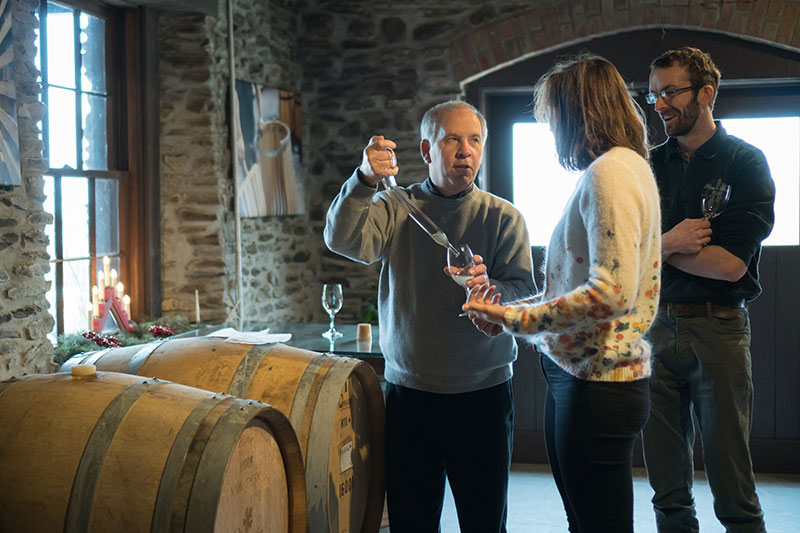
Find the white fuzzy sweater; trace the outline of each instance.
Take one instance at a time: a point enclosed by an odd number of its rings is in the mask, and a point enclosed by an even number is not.
[[[630,149],[617,147],[602,155],[590,165],[580,179],[551,238],[547,253],[545,291],[534,305],[514,305],[505,313],[504,324],[509,332],[526,337],[567,372],[579,378],[600,381],[633,381],[650,375],[650,348],[643,338],[657,311],[660,285],[660,250],[661,232],[659,195],[652,172],[646,160]]]

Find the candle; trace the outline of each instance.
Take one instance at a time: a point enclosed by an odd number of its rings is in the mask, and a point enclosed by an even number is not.
[[[131,314],[130,307],[130,296],[128,295],[124,295],[122,299],[123,303],[123,308],[129,319],[130,319]]]
[[[97,286],[92,286],[92,309],[93,317],[99,316],[99,305],[98,298],[99,290]]]
[[[93,330],[94,325],[93,324],[93,312],[91,308],[88,311],[88,326],[87,331],[89,331]],[[91,302],[89,307],[93,307]]]
[[[124,294],[124,287],[122,282],[121,281],[116,284],[116,294],[117,298],[122,298]]]
[[[112,268],[110,274],[110,281],[109,285],[112,287],[116,286],[117,282],[118,274],[116,270]]]
[[[108,256],[104,256],[103,259],[104,271],[104,275],[105,279],[110,279],[110,260]]]
[[[200,315],[199,294],[199,290],[195,289],[195,311],[196,323],[199,324],[200,322]]]
[[[102,293],[104,292],[105,284],[105,280],[104,276],[103,271],[98,271],[97,276],[98,283],[97,284],[98,290]]]

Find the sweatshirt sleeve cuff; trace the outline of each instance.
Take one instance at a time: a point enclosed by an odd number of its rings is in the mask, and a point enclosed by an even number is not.
[[[371,187],[361,180],[358,169],[357,168],[345,183],[345,187],[349,195],[361,198],[371,198],[377,191],[377,186]]]

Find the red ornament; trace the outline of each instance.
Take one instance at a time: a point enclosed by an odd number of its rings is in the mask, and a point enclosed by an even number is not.
[[[162,326],[153,324],[148,329],[151,334],[157,337],[168,337],[174,335],[174,331],[168,326]]]
[[[106,335],[100,334],[94,331],[87,331],[82,333],[82,336],[94,342],[99,346],[109,348],[122,346],[122,344],[117,338],[110,335]]]

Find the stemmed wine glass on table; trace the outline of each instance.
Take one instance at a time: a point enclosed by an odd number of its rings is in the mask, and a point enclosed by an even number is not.
[[[731,188],[729,184],[722,182],[722,178],[718,178],[715,182],[710,182],[705,185],[702,191],[701,198],[701,208],[703,215],[706,220],[710,220],[721,214],[728,202],[731,192]]]
[[[330,316],[330,322],[329,329],[320,335],[332,341],[337,338],[341,337],[343,334],[335,330],[334,323],[334,316],[341,310],[343,303],[342,286],[338,283],[329,283],[323,285],[321,301],[323,307]]]

